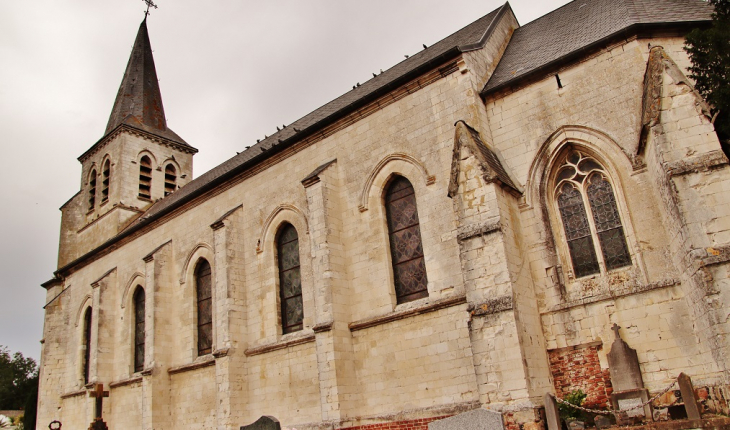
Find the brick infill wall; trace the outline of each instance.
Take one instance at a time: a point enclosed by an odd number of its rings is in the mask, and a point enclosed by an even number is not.
[[[436,417],[410,420],[408,420],[365,425],[343,428],[339,430],[428,430],[428,423],[449,417],[450,415]]]
[[[564,348],[548,351],[551,372],[554,379],[554,385],[557,397],[563,398],[572,391],[580,389],[587,395],[583,405],[590,408],[608,408],[610,403],[610,396],[612,389],[609,370],[601,368],[598,355],[598,351],[601,345],[591,345],[583,347]]]

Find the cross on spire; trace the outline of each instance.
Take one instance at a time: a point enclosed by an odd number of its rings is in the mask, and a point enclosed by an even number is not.
[[[142,0],[147,4],[147,8],[145,12],[145,20],[150,13],[149,11],[151,6],[156,9],[159,7],[155,4],[154,4],[152,0]]]

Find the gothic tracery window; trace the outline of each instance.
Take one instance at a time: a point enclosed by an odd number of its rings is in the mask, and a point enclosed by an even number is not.
[[[612,185],[604,168],[594,158],[572,149],[557,172],[556,179],[555,196],[574,272],[576,278],[631,265],[632,261],[629,252]]]
[[[205,259],[201,259],[196,266],[195,273],[197,301],[197,340],[198,356],[212,353],[212,285],[211,266]]]
[[[140,286],[138,286],[133,296],[134,308],[134,371],[139,372],[144,369],[145,349],[145,290]]]
[[[279,287],[282,330],[283,334],[303,330],[303,306],[299,250],[298,233],[292,224],[285,224],[280,229],[277,236],[277,252],[279,271]]]
[[[397,300],[399,304],[428,296],[426,271],[417,209],[415,192],[410,182],[402,176],[397,176],[389,185],[386,191],[385,201],[395,288]]]
[[[138,195],[143,198],[150,199],[151,197],[152,168],[151,158],[145,155],[140,160],[139,184],[139,188]]]

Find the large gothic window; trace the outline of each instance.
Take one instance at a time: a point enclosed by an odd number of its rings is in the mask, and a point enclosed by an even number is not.
[[[280,297],[282,330],[284,334],[302,330],[303,326],[303,308],[301,279],[298,235],[296,229],[290,224],[285,224],[280,229],[277,236],[277,252],[279,271],[279,291]]]
[[[385,202],[396,295],[399,304],[428,296],[427,285],[427,278],[414,188],[405,177],[397,176],[389,185],[386,191]]]
[[[90,174],[89,179],[88,203],[88,210],[91,211],[95,208],[96,198],[96,180],[97,174],[95,169],[93,169]]]
[[[632,261],[629,252],[613,189],[606,171],[594,158],[572,149],[557,172],[555,196],[566,238],[574,273],[577,278],[630,265]]]
[[[149,157],[145,155],[140,160],[139,184],[139,188],[138,195],[143,198],[150,199],[151,197],[152,169],[152,165],[151,161]]]
[[[108,201],[110,184],[111,174],[110,160],[108,159],[103,163],[102,174],[102,191],[101,189],[102,195],[101,202],[102,204]]]
[[[212,285],[211,266],[205,259],[201,259],[196,266],[195,273],[197,300],[197,338],[198,356],[208,354],[212,352]]]
[[[134,371],[139,372],[144,369],[145,349],[145,290],[140,286],[138,286],[133,296],[134,308]]]
[[[177,176],[175,166],[172,164],[168,164],[165,168],[165,176],[164,191],[164,195],[166,196],[175,191],[176,187]]]
[[[90,369],[91,347],[91,340],[92,318],[92,308],[88,307],[85,312],[84,317],[83,345],[84,349],[83,364],[83,370],[84,384],[88,384],[90,381]]]

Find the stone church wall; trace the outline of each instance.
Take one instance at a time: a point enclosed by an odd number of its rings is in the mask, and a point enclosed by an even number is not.
[[[521,212],[524,242],[530,244],[530,266],[548,349],[552,350],[600,341],[607,347],[614,338],[608,329],[613,322],[622,326],[628,342],[638,349],[645,382],[650,390],[663,389],[672,378],[682,371],[719,382],[717,360],[710,357],[709,342],[699,342],[693,323],[697,318],[688,306],[686,278],[682,277],[682,267],[672,264],[671,256],[674,230],[670,225],[659,223],[665,210],[661,187],[655,186],[653,167],[636,169],[632,162],[639,140],[643,79],[650,47],[661,45],[681,68],[689,64],[682,48],[682,38],[628,40],[593,55],[580,63],[563,68],[558,72],[563,88],[559,88],[553,75],[516,89],[491,96],[485,101],[493,141],[518,179],[527,189]],[[559,239],[560,222],[550,208],[543,210],[546,181],[548,158],[558,151],[562,141],[577,142],[604,159],[617,185],[615,191],[633,261],[632,268],[575,282],[567,272],[570,263]],[[683,137],[677,136],[685,147],[673,157],[687,156],[690,147],[699,153],[720,150],[716,138],[690,138],[685,130]],[[682,194],[692,206],[715,209],[718,195],[703,185],[713,200],[696,200],[691,191]],[[683,127],[703,123],[696,109],[691,110]],[[724,218],[716,217],[708,226],[719,226]],[[607,367],[603,349],[599,352],[603,368]],[[647,161],[655,150],[647,143]],[[667,117],[674,125],[683,118]],[[697,235],[713,234],[709,231],[696,231]],[[664,87],[669,94],[676,89]],[[708,177],[696,181],[705,184]]]
[[[484,50],[465,54],[454,72],[381,107],[351,123],[343,123],[321,139],[295,145],[267,161],[256,173],[245,173],[94,258],[48,290],[44,337],[39,424],[60,418],[69,429],[87,427],[94,405],[83,389],[83,314],[92,307],[91,380],[112,386],[104,412],[110,427],[119,426],[131,412],[144,428],[236,428],[265,414],[277,416],[287,428],[424,428],[427,420],[486,405],[508,413],[510,428],[534,427],[541,396],[552,388],[558,369],[547,357],[588,346],[593,375],[606,373],[605,348],[613,340],[610,325],[617,322],[628,343],[637,349],[647,388],[658,391],[681,370],[713,383],[719,381],[716,357],[726,353],[727,341],[712,350],[707,342],[697,343],[703,332],[727,334],[727,322],[707,322],[695,332],[700,297],[692,298],[690,266],[679,266],[681,245],[671,244],[683,230],[675,225],[681,216],[664,216],[669,196],[661,158],[694,143],[668,136],[669,146],[650,138],[641,161],[637,154],[641,125],[643,78],[649,54],[648,40],[626,40],[559,71],[564,88],[558,90],[554,75],[487,98],[485,106],[477,95],[515,25],[507,13]],[[554,206],[547,200],[551,163],[569,140],[601,161],[612,180],[633,264],[629,267],[589,278],[573,279]],[[383,193],[394,174],[408,178],[415,190],[430,296],[399,305],[395,296]],[[304,311],[303,330],[282,335],[275,236],[282,223],[290,223],[298,232]],[[720,258],[725,249],[707,250],[727,242],[726,179],[705,171],[707,184],[688,174],[677,181],[684,191],[682,205],[716,206],[718,213],[689,221],[692,234],[712,235],[714,242],[701,245],[709,255]],[[194,268],[202,257],[211,264],[213,284],[213,352],[198,357]],[[501,159],[516,188],[485,179],[486,168],[466,146],[454,159],[455,133],[468,129],[464,120]],[[144,371],[133,372],[132,297],[137,286],[146,290]],[[130,161],[147,142],[135,136],[120,161],[132,179],[138,166]],[[659,40],[682,68],[688,63],[679,52],[679,37]],[[727,282],[719,282],[714,309],[727,308]],[[726,275],[725,265],[706,259],[708,273],[717,280]],[[448,197],[454,160],[458,168],[458,194]],[[82,191],[63,211],[73,212],[85,197]],[[707,136],[697,146],[708,152],[714,145]],[[67,259],[81,251],[80,246],[68,252]],[[316,178],[301,182],[317,168]]]

